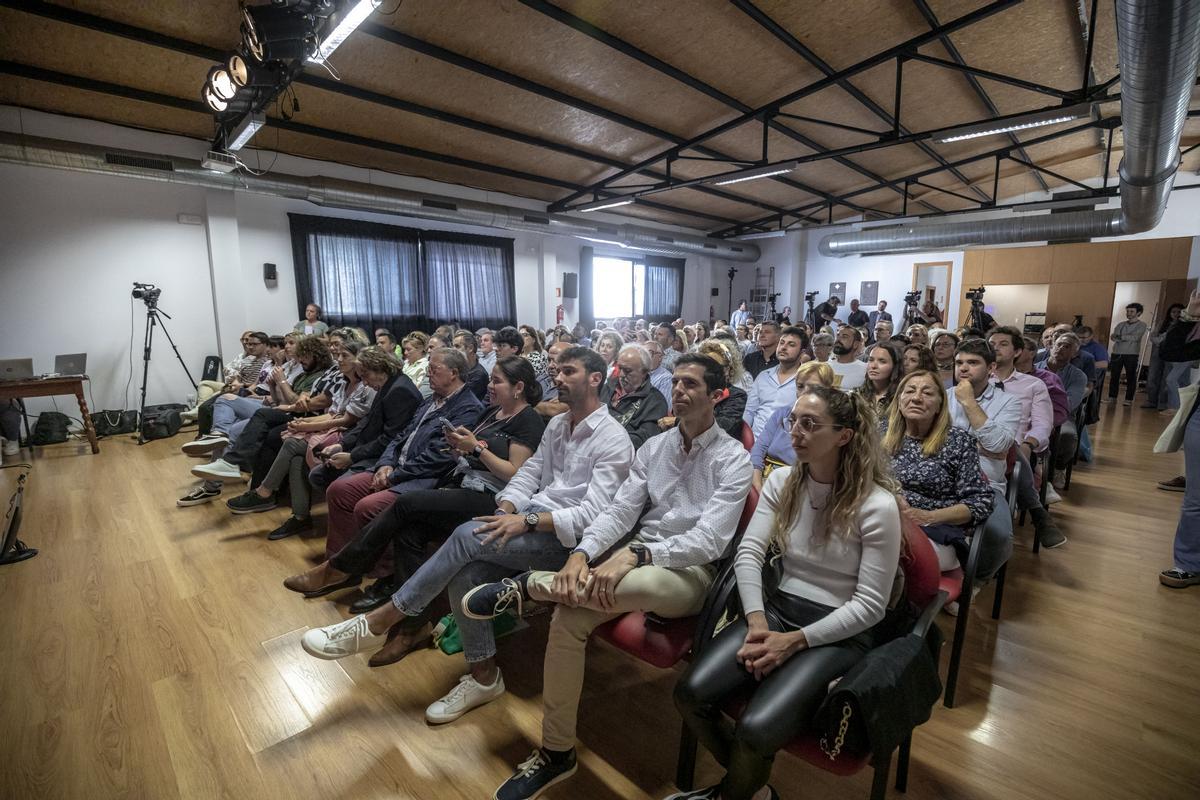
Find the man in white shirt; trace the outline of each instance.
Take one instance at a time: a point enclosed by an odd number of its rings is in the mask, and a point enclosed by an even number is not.
[[[652,386],[661,393],[670,409],[672,372],[663,366],[663,358],[664,354],[662,348],[657,341],[650,341],[641,345],[650,353],[652,368],[648,378]]]
[[[760,435],[767,422],[777,407],[794,402],[796,394],[795,377],[801,362],[801,356],[807,343],[807,335],[796,326],[787,326],[780,332],[775,353],[778,364],[759,374],[749,391],[743,419],[751,428],[756,438]]]
[[[699,614],[714,577],[713,565],[730,545],[750,486],[750,463],[745,449],[716,425],[714,409],[727,387],[722,367],[708,357],[688,354],[679,358],[673,374],[672,401],[679,426],[646,442],[638,452],[628,478],[609,507],[587,527],[564,567],[557,572],[539,571],[477,587],[463,598],[463,612],[473,618],[490,620],[510,607],[521,608],[526,599],[558,604],[551,622],[544,667],[542,745],[494,795],[505,800],[527,800],[574,773],[577,712],[583,681],[587,640],[596,627],[625,613],[639,610],[672,619]],[[628,546],[619,546],[632,533]]]
[[[661,324],[653,330],[653,341],[657,342],[663,353],[663,358],[660,365],[670,372],[673,368],[674,362],[682,354],[674,348],[675,329],[671,325]]]
[[[997,364],[992,346],[982,339],[967,339],[956,348],[954,363],[956,385],[947,400],[953,426],[973,433],[978,441],[980,466],[995,494],[993,510],[981,533],[984,537],[981,549],[977,577],[988,579],[1007,561],[1012,549],[1012,512],[1006,500],[1007,488],[1006,474],[1008,450],[1016,443],[1021,426],[1022,406],[1018,397],[1007,393],[989,379]]]
[[[479,345],[479,350],[477,354],[477,359],[480,366],[490,375],[492,369],[495,365],[497,359],[497,355],[494,349],[494,343],[493,332],[489,329],[484,328],[477,334]]]
[[[828,362],[836,376],[840,376],[839,388],[845,392],[862,385],[866,378],[867,364],[857,359],[863,345],[862,332],[851,326],[843,326],[837,333],[833,347],[834,358]]]
[[[736,310],[731,314],[729,322],[730,327],[736,330],[739,325],[745,325],[749,315],[747,308],[747,301],[741,300]]]
[[[452,609],[457,609],[464,594],[478,584],[499,579],[531,568],[558,569],[564,564],[589,523],[608,507],[627,475],[635,453],[628,435],[599,400],[599,389],[605,379],[606,365],[597,353],[575,346],[560,355],[555,383],[568,412],[549,419],[539,447],[496,497],[496,513],[460,524],[437,552],[398,589],[388,604],[341,623],[307,631],[301,642],[306,652],[318,658],[335,659],[383,646],[393,625],[419,616],[448,586]],[[504,682],[494,661],[495,648],[492,624],[471,619],[455,612],[470,671],[450,693],[427,708],[426,717],[429,722],[447,722],[504,693]],[[413,647],[427,640],[427,633],[402,626],[396,637],[408,637]]]

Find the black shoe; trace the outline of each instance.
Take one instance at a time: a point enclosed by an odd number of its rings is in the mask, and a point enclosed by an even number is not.
[[[500,581],[476,586],[464,595],[461,602],[462,610],[469,618],[481,620],[491,620],[511,608],[515,608],[517,616],[521,615],[524,603],[528,598],[526,587],[528,572],[515,578],[505,578]]]
[[[294,516],[290,516],[284,523],[274,530],[269,533],[267,538],[273,541],[287,538],[310,529],[311,524],[309,519],[300,519]]]
[[[493,800],[533,800],[549,787],[568,778],[576,772],[577,762],[575,753],[573,749],[558,763],[551,761],[546,752],[540,748],[532,753],[529,759],[519,765],[515,773],[497,789],[493,796]]]
[[[393,578],[389,576],[378,580],[364,590],[361,597],[349,606],[350,612],[354,614],[365,614],[383,605],[390,600],[396,589]]]
[[[227,501],[227,506],[233,514],[247,514],[268,511],[277,507],[274,497],[262,498],[253,490],[249,490]]]

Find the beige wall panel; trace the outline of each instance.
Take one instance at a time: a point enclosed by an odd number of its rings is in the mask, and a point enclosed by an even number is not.
[[[1111,330],[1111,316],[1115,293],[1115,283],[1110,281],[1102,282],[1085,282],[1065,284],[1051,284],[1047,301],[1047,324],[1073,321],[1074,315],[1081,314],[1085,323],[1098,330],[1107,331]]]
[[[1119,242],[1119,256],[1116,280],[1125,281],[1141,281],[1174,277],[1171,273],[1171,261],[1172,239],[1146,239],[1144,240],[1129,240]],[[1186,267],[1182,276],[1186,277]]]
[[[1045,248],[1050,254],[1052,263],[1051,278],[1052,283],[1092,282],[1117,279],[1118,244],[1113,242],[1093,242],[1088,243],[1052,245]]]
[[[1046,283],[1050,274],[1051,256],[1048,248],[1041,246],[1036,247],[1000,248],[984,250],[983,283],[990,284]]]

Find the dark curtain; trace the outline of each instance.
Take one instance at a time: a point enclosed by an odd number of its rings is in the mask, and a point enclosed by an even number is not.
[[[587,331],[591,331],[595,326],[593,298],[593,264],[594,248],[590,246],[582,246],[580,253],[579,292],[578,305],[579,320]]]
[[[399,337],[413,330],[431,331],[438,325],[452,320],[472,330],[484,326],[496,328],[512,324],[515,319],[514,249],[512,239],[430,231],[345,219],[289,214],[300,319],[307,304],[313,301],[323,308],[322,318],[332,326],[358,326],[370,333],[383,326]]]
[[[354,220],[290,214],[299,319],[308,303],[313,302],[322,307],[322,319],[333,327],[354,326],[362,328],[373,336],[375,328],[384,327],[397,333],[424,328],[421,299],[419,231],[408,228]]]
[[[647,319],[658,318],[673,320],[679,316],[682,302],[685,260],[656,256],[646,256],[644,260],[645,270],[644,305],[644,315]]]
[[[494,329],[513,324],[516,317],[515,305],[514,252],[513,239],[428,231],[421,233],[423,273],[427,284],[425,312],[437,322],[454,321],[471,331],[485,326]]]

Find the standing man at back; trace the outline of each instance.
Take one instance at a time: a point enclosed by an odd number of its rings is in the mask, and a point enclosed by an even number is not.
[[[1126,320],[1118,324],[1112,332],[1110,343],[1111,347],[1109,364],[1110,380],[1108,398],[1110,403],[1115,403],[1118,395],[1121,372],[1125,372],[1126,384],[1124,406],[1131,406],[1136,389],[1138,362],[1142,341],[1148,329],[1146,323],[1140,319],[1144,309],[1141,304],[1135,302],[1126,306]]]

